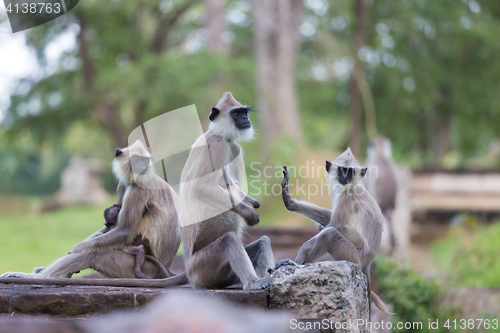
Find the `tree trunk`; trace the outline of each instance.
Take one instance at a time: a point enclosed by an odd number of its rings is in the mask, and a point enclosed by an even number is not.
[[[302,135],[296,95],[294,74],[296,63],[296,55],[299,49],[300,41],[298,30],[303,9],[303,0],[253,0],[253,11],[255,31],[255,43],[257,66],[257,73],[256,77],[258,110],[259,110],[262,128],[262,140],[265,152],[271,140],[283,135],[288,136],[302,143]]]
[[[354,155],[359,157],[360,149],[360,141],[362,121],[362,104],[360,92],[356,83],[355,76],[356,75],[360,76],[362,68],[357,55],[360,48],[365,44],[366,32],[367,9],[365,0],[355,0],[355,8],[356,24],[354,38],[354,51],[356,62],[355,66],[351,75],[350,90],[350,117],[351,125],[349,137],[349,145]]]
[[[115,106],[105,101],[97,101],[97,107],[93,106],[94,110],[94,115],[105,130],[110,133],[117,147],[122,148],[127,146],[127,141],[125,137],[123,128],[120,121],[118,111]],[[77,19],[80,26],[80,32],[78,36],[79,48],[79,55],[81,59],[84,81],[84,86],[90,95],[96,94],[94,84],[94,79],[96,74],[96,70],[94,66],[91,58],[88,52],[88,46],[84,36],[87,29],[87,23],[85,15],[82,11],[77,11],[76,14]]]
[[[228,48],[227,44],[223,42],[222,35],[226,27],[225,28],[224,10],[225,0],[204,0],[206,10],[207,18],[205,25],[205,27],[209,33],[207,43],[207,50],[210,52],[223,55],[228,53]]]

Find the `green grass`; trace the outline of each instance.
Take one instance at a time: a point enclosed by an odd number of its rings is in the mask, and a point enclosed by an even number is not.
[[[32,200],[22,199],[17,201],[24,202],[27,208],[22,211],[18,211],[14,203],[8,207],[3,206],[0,215],[0,272],[12,271],[31,272],[34,267],[41,266],[46,266],[72,249],[74,245],[102,227],[104,222],[102,211],[111,204],[106,204],[94,206],[72,206],[56,211],[37,214],[29,211]],[[24,205],[17,205],[18,208]]]
[[[465,226],[461,226],[453,228],[448,237],[431,245],[431,250],[440,272],[443,277],[452,284],[465,287],[500,287],[500,222],[492,225],[480,225],[475,227]]]

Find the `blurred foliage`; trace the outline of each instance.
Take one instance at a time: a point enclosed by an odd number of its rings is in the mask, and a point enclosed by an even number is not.
[[[227,30],[224,38],[230,45],[230,53],[225,56],[205,52],[206,31],[203,27],[205,15],[203,2],[191,0],[103,1],[88,0],[80,3],[71,13],[27,32],[27,44],[36,50],[43,75],[24,78],[18,84],[0,127],[0,169],[6,177],[0,181],[0,193],[53,193],[58,186],[58,176],[70,156],[76,154],[110,163],[114,149],[139,123],[171,110],[195,103],[205,127],[210,108],[225,90],[230,90],[243,104],[256,105],[252,7],[248,0],[228,0],[225,12]],[[418,167],[437,166],[448,168],[498,168],[500,161],[498,84],[500,69],[496,56],[500,50],[500,3],[495,0],[382,0],[368,1],[367,43],[357,54],[353,54],[354,1],[322,0],[304,0],[305,10],[300,31],[303,39],[296,70],[297,88],[302,124],[308,147],[318,151],[340,151],[347,143],[349,124],[349,91],[350,71],[356,59],[361,63],[374,98],[379,132],[392,140],[395,160]],[[261,161],[259,141],[245,144],[247,169],[252,162],[285,164],[296,159],[298,153],[294,143],[283,138],[269,144],[274,152],[273,161]],[[56,46],[62,36],[72,36],[78,46],[65,52],[55,66],[51,65],[47,50]],[[259,132],[259,116],[257,112],[252,117]],[[111,190],[113,182],[108,172],[106,184]],[[362,133],[363,145],[367,143],[366,134]]]
[[[378,287],[379,295],[383,298],[385,302],[392,304],[395,315],[391,316],[394,332],[429,332],[428,324],[429,320],[434,321],[438,318],[440,323],[438,330],[432,330],[438,332],[449,332],[442,324],[448,319],[453,320],[454,314],[452,310],[449,306],[444,304],[445,288],[436,281],[427,280],[410,269],[399,267],[397,263],[387,257],[378,254],[373,270],[376,276],[376,283]],[[400,330],[396,329],[396,322],[408,322],[410,323],[419,322],[423,323],[423,330],[411,329],[406,329]]]
[[[435,242],[431,246],[431,250],[436,261],[438,269],[445,282],[462,287],[483,287],[496,288],[500,287],[500,263],[498,259],[498,244],[500,244],[500,224],[485,225],[478,223],[477,219],[470,216],[466,216],[461,219],[460,224],[452,228],[449,235],[446,239]]]

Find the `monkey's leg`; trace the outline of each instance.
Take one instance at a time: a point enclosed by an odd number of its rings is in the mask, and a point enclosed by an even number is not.
[[[38,273],[13,273],[9,272],[2,275],[1,277],[33,278],[69,278],[75,273],[79,271],[90,267],[90,263],[93,255],[92,253],[78,253],[74,254],[65,256],[58,259],[46,268]]]
[[[176,275],[176,274],[169,270],[164,266],[162,262],[160,262],[157,258],[152,255],[145,255],[146,259],[147,259],[153,263],[159,268],[163,275],[162,279],[163,278],[168,278]]]
[[[144,246],[140,244],[136,246],[127,246],[122,249],[125,252],[131,254],[135,256],[134,268],[134,272],[137,278],[144,279],[152,279],[152,277],[142,272],[142,267],[145,261],[146,257]]]
[[[191,262],[187,269],[190,282],[195,286],[207,288],[221,287],[241,281],[245,290],[255,290],[264,288],[269,285],[269,281],[264,281],[265,279],[259,279],[250,259],[239,237],[233,232],[228,232],[207,246],[193,254]],[[235,274],[237,279],[233,278]]]
[[[305,243],[301,248],[295,262],[299,264],[311,263],[316,261],[326,254],[329,253],[336,261],[341,260],[346,260],[360,265],[359,250],[334,227],[329,227],[324,229],[317,235]]]
[[[275,265],[274,256],[272,251],[271,244],[269,237],[264,236],[259,239],[247,245],[245,249],[252,263],[254,268],[256,268],[261,278],[269,275],[268,269],[273,268]]]
[[[137,261],[135,256],[122,250],[110,250],[108,251],[103,251],[95,252],[90,267],[91,268],[111,278],[137,278],[135,269]],[[153,278],[157,278],[161,277],[162,273],[155,264],[147,260],[144,261],[144,256],[142,256],[143,263],[139,271]]]

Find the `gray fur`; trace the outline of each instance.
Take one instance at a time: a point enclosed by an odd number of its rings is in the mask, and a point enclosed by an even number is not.
[[[346,260],[361,265],[368,280],[368,293],[382,311],[388,312],[385,306],[375,294],[370,289],[369,267],[377,252],[381,241],[383,216],[378,205],[365,189],[360,181],[364,174],[361,167],[354,157],[349,149],[348,149],[329,165],[331,165],[327,179],[332,187],[332,209],[328,210],[309,203],[293,200],[289,194],[288,185],[289,180],[288,171],[284,166],[284,179],[282,183],[283,198],[286,206],[289,211],[301,214],[326,227],[302,246],[295,260],[296,264],[302,264],[320,261],[326,258],[337,261]],[[346,185],[342,185],[338,182],[337,167],[351,167],[356,171],[351,181]],[[290,260],[281,264],[289,264]]]
[[[194,142],[182,173],[180,190],[181,206],[180,222],[186,272],[190,282],[195,288],[211,288],[224,287],[231,284],[241,282],[244,289],[261,289],[269,284],[269,279],[259,279],[254,267],[258,268],[262,276],[268,276],[267,269],[274,266],[274,261],[268,238],[260,239],[259,250],[253,264],[242,243],[242,232],[247,225],[253,225],[259,223],[259,216],[253,209],[261,206],[259,202],[245,193],[241,187],[244,169],[243,150],[236,142],[242,140],[247,140],[253,137],[253,128],[241,130],[234,125],[230,117],[231,110],[242,106],[230,93],[226,93],[216,106],[220,112],[216,119],[211,123],[207,132]]]

